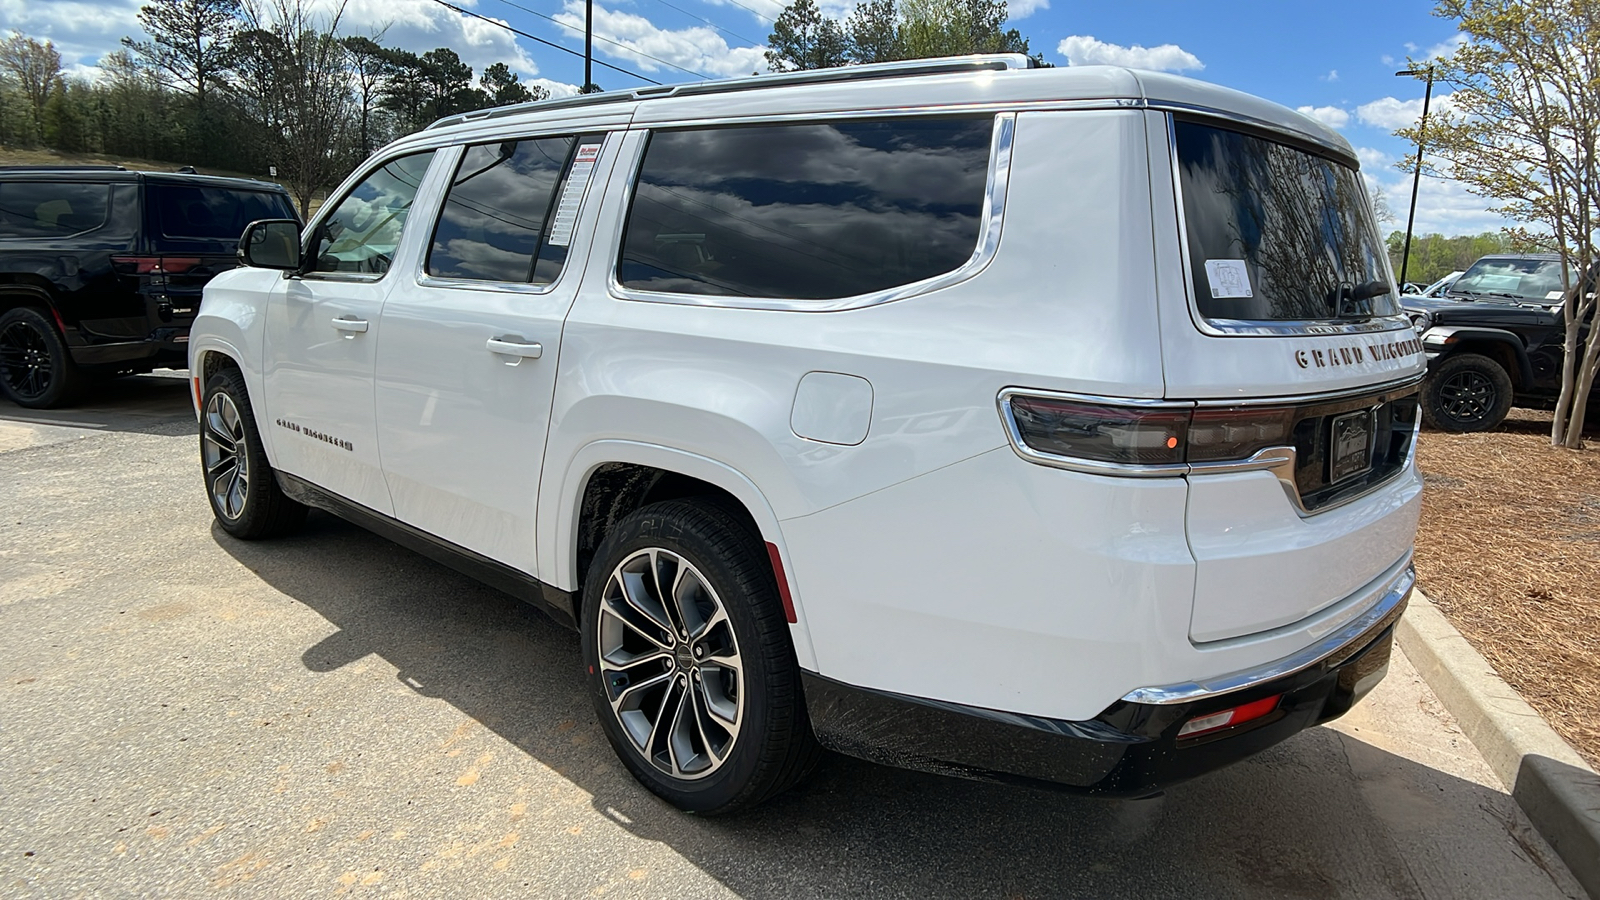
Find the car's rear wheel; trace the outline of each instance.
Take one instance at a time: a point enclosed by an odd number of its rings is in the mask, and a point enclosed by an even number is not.
[[[84,381],[61,336],[43,313],[31,308],[10,309],[0,316],[0,392],[18,405],[30,408],[55,408],[69,403],[78,396]]]
[[[219,371],[207,381],[201,410],[200,439],[206,493],[215,517],[223,529],[238,539],[252,540],[288,533],[302,525],[308,509],[283,493],[262,447],[243,376],[237,369],[229,367]]]
[[[1509,376],[1499,364],[1489,357],[1473,353],[1460,353],[1448,357],[1430,372],[1423,390],[1423,412],[1425,421],[1433,427],[1450,432],[1476,432],[1495,428],[1505,419],[1512,405],[1513,387]]]
[[[595,706],[610,744],[634,776],[652,791],[683,810],[707,815],[731,813],[758,804],[793,785],[811,769],[820,754],[806,714],[796,660],[770,562],[753,528],[718,503],[680,499],[648,506],[620,520],[597,549],[584,590],[582,643]]]

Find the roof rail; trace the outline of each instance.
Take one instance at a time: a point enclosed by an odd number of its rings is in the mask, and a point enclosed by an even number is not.
[[[1035,62],[1026,55],[1011,53],[943,57],[848,66],[699,82],[646,87],[578,95],[557,100],[543,100],[453,115],[434,121],[426,130],[529,112],[561,109],[626,101],[639,101],[680,96],[698,96],[786,86],[833,83],[939,74],[967,73],[1034,68]]]
[[[118,165],[103,165],[45,164],[23,165],[0,166],[0,172],[56,171],[128,171],[125,167]]]

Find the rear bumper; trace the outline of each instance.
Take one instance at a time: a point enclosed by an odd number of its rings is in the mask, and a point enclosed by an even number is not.
[[[188,327],[159,329],[150,338],[145,340],[73,346],[69,348],[73,361],[81,365],[108,365],[138,361],[170,362],[180,367],[187,364]]]
[[[1112,797],[1143,797],[1258,753],[1302,730],[1342,715],[1381,679],[1387,668],[1395,624],[1406,607],[1414,578],[1408,575],[1369,612],[1315,649],[1218,682],[1137,690],[1113,705],[1089,721],[1067,721],[993,710],[855,687],[809,673],[804,676],[809,715],[820,742],[835,751],[887,765],[973,779],[1046,786],[1084,794]],[[1231,729],[1179,739],[1178,732],[1188,720],[1279,694],[1283,697],[1271,714]]]

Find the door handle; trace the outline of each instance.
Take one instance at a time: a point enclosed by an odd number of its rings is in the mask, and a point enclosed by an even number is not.
[[[537,342],[529,342],[516,335],[505,335],[499,338],[489,338],[486,343],[486,349],[494,353],[522,358],[537,359],[542,356],[542,345]]]
[[[346,332],[355,333],[366,333],[368,330],[368,321],[359,319],[348,316],[342,316],[333,319],[332,324],[335,329]]]

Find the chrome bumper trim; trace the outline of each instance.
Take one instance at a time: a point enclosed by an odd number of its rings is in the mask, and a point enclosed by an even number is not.
[[[1408,555],[1400,572],[1379,590],[1380,598],[1371,608],[1332,634],[1296,653],[1259,667],[1232,673],[1201,682],[1187,682],[1157,687],[1138,688],[1123,696],[1125,702],[1155,705],[1170,705],[1190,702],[1246,689],[1303,671],[1326,661],[1343,662],[1338,657],[1341,651],[1359,649],[1378,632],[1392,624],[1402,612],[1416,581],[1415,570]]]

